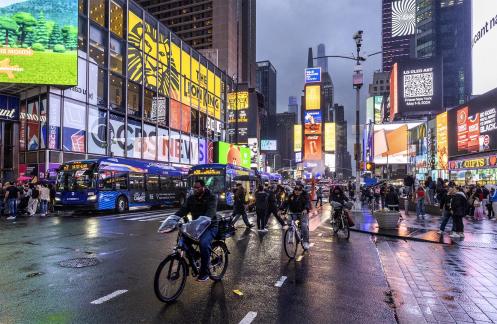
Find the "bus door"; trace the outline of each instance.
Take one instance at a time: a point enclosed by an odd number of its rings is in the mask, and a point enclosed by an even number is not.
[[[175,199],[174,184],[172,178],[168,175],[161,175],[160,178],[160,189],[158,195],[159,198],[162,203],[167,204],[169,205],[174,203]]]
[[[158,175],[150,175],[148,174],[145,176],[146,180],[146,184],[145,182],[146,190],[146,201],[151,205],[156,205],[160,204],[159,193],[160,192],[159,177]]]
[[[129,173],[129,205],[144,205],[147,201],[146,197],[145,184],[145,175],[140,173]]]

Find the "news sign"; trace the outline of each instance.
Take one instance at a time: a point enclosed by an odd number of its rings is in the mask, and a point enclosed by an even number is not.
[[[487,93],[468,102],[469,103],[448,111],[448,128],[449,150],[449,157],[459,156],[469,154],[480,153],[497,150],[497,88]]]
[[[305,83],[321,82],[321,68],[319,67],[315,67],[317,68],[306,68],[305,71]]]
[[[266,140],[262,139],[261,142],[261,151],[276,151],[277,149],[277,140]]]

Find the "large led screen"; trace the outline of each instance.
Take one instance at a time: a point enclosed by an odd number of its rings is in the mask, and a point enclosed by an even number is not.
[[[322,159],[322,139],[321,135],[306,135],[304,139],[304,160],[309,161],[321,161]]]
[[[416,20],[416,0],[399,0],[397,1],[392,1],[392,37],[407,36],[415,34]]]
[[[251,168],[251,151],[249,148],[228,143],[224,142],[215,142],[215,147],[214,149],[216,158],[216,162],[222,164],[231,164],[247,168]]]
[[[77,57],[78,35],[78,0],[2,0],[0,4],[0,83],[9,83],[64,85],[77,85],[77,72],[78,68]]]
[[[479,95],[497,87],[497,62],[495,58],[497,39],[497,5],[495,0],[474,0],[472,3],[472,91],[474,95]]]
[[[420,112],[440,112],[443,110],[442,99],[443,92],[442,87],[441,61],[435,58],[430,59],[414,60],[408,60],[400,62],[394,65],[391,72],[391,91],[390,96],[393,113],[410,114]]]
[[[374,125],[373,147],[374,155],[373,162],[376,164],[408,164],[408,130],[413,128],[419,125],[419,123],[403,123],[399,124],[390,124]]]
[[[468,104],[460,106],[448,112],[448,129],[449,151],[449,157],[457,156],[474,153],[478,153],[497,150],[497,88],[487,93],[468,102]]]
[[[316,110],[321,109],[321,89],[320,85],[307,85],[305,88],[305,108],[308,110]]]
[[[322,130],[321,131],[322,123],[321,112],[319,111],[307,111],[305,112],[304,121],[304,134],[306,135],[321,134]]]

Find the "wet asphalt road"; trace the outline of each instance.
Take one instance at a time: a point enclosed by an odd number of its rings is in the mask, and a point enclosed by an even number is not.
[[[313,219],[311,236],[312,248],[300,261],[289,261],[282,248],[282,231],[273,219],[269,233],[262,235],[254,230],[246,230],[240,221],[235,236],[226,241],[231,254],[227,274],[221,283],[198,283],[189,276],[184,292],[176,303],[166,305],[157,300],[153,291],[153,278],[157,265],[171,251],[176,239],[176,233],[164,235],[155,233],[161,218],[172,210],[132,213],[118,219],[112,216],[78,217],[21,218],[15,223],[0,220],[0,261],[1,266],[0,287],[0,323],[237,323],[257,313],[252,323],[395,323],[394,311],[386,301],[389,288],[382,269],[377,250],[369,235],[352,232],[350,241],[340,240],[332,236],[326,220],[327,210]],[[74,258],[91,258],[98,261],[97,265],[79,268],[63,268],[59,263]],[[120,290],[121,294],[99,304],[90,303]],[[275,283],[283,276],[288,277],[281,287],[275,287]],[[244,296],[236,295],[232,290],[240,290]]]

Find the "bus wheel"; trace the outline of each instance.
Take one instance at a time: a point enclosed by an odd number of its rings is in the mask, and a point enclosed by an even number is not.
[[[126,211],[127,211],[128,207],[127,201],[125,197],[124,196],[120,196],[117,201],[116,206],[116,210],[118,213],[122,213]]]

